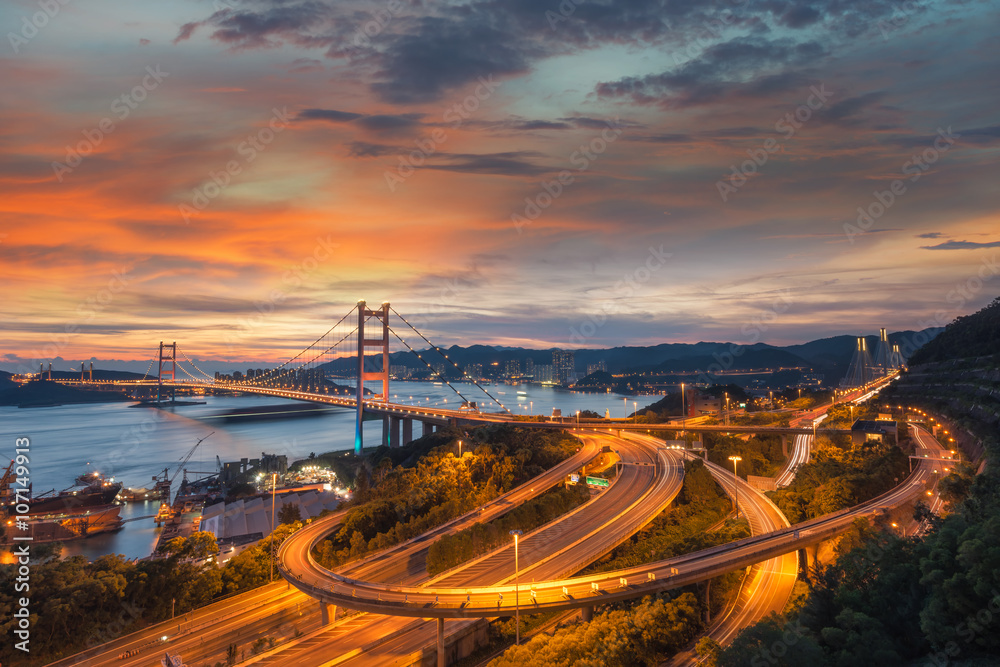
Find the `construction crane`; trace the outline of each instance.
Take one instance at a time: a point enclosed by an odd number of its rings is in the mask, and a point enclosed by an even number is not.
[[[175,470],[169,481],[172,485],[173,480],[183,467],[190,459],[200,444],[215,432],[213,431],[208,434],[196,442],[194,446],[191,448]],[[180,488],[184,485],[182,484],[178,489],[178,496],[180,493]]]

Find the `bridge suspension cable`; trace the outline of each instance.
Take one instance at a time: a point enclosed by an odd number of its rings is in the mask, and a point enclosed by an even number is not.
[[[179,350],[184,359],[194,368],[204,376],[209,382],[213,382],[214,378],[210,375],[197,366],[186,354],[183,350]],[[189,373],[181,366],[181,370],[197,381],[201,381]]]
[[[460,367],[443,351],[439,347],[435,345],[393,308],[390,305],[390,309],[394,313],[422,339],[445,359],[461,372],[463,377],[472,383],[504,410],[509,414],[515,414],[493,396]],[[449,386],[461,396],[461,395],[449,382]],[[409,347],[401,337],[400,339],[403,343]],[[417,354],[411,347],[410,350]],[[422,361],[427,362],[420,357]],[[394,335],[398,335],[393,331]]]
[[[347,313],[335,324],[309,345],[294,356],[273,369],[269,370],[259,377],[254,378],[254,385],[267,379],[273,379],[279,376],[278,372],[290,364],[303,355],[332,332],[350,316],[355,312],[357,307],[354,307]],[[299,369],[327,352],[345,339],[353,333],[353,331],[339,341],[322,352],[311,360],[304,362],[294,369],[289,369],[292,371]]]
[[[422,361],[433,371],[433,366],[426,360],[400,336],[398,334],[395,330],[390,327],[387,329],[405,346]],[[442,381],[450,387],[460,398],[467,403],[469,402],[467,397],[465,396],[446,379],[442,376]]]
[[[156,361],[157,357],[157,353],[154,353],[150,360],[150,362],[142,378],[139,382],[145,381],[153,365]]]

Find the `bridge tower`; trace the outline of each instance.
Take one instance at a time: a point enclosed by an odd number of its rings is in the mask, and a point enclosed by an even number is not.
[[[176,341],[168,345],[161,341],[159,351],[158,383],[157,392],[157,402],[159,403],[161,399],[164,376],[168,374],[172,385],[176,379]],[[171,386],[171,400],[175,399],[175,388]]]
[[[365,301],[358,301],[357,352],[358,356],[356,400],[357,405],[355,447],[355,454],[361,454],[363,444],[364,381],[375,380],[382,382],[382,393],[376,399],[386,404],[389,400],[389,316],[390,306],[389,302],[383,302],[378,310],[368,309]],[[364,365],[366,349],[377,349],[381,351],[381,370],[366,372]],[[373,316],[381,322],[381,330],[376,337],[369,338],[366,332],[366,321]]]

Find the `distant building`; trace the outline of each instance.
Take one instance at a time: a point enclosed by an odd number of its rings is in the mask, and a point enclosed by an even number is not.
[[[400,379],[408,378],[412,376],[412,369],[404,365],[390,365],[390,375],[395,378]]]
[[[553,365],[536,365],[534,368],[534,381],[541,383],[552,383],[556,382],[555,370]]]
[[[483,367],[481,363],[474,363],[466,366],[465,370],[467,375],[474,379],[479,379],[483,377]]]
[[[505,364],[505,377],[509,379],[517,378],[521,376],[520,367],[520,362],[517,360],[508,360]]]
[[[587,375],[591,375],[597,372],[607,372],[606,364],[604,360],[601,360],[596,363],[592,364],[588,364],[587,369]]]
[[[556,382],[563,383],[571,381],[575,375],[575,356],[573,351],[553,350],[553,364]]]

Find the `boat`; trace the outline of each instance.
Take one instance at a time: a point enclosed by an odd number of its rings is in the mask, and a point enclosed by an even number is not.
[[[53,495],[51,491],[34,497],[29,486],[28,515],[59,515],[78,510],[111,505],[122,488],[124,484],[99,476],[85,486],[79,487],[74,486]],[[13,472],[14,461],[12,460],[0,481],[0,509],[9,510],[23,498],[18,499],[12,486],[16,478]]]

